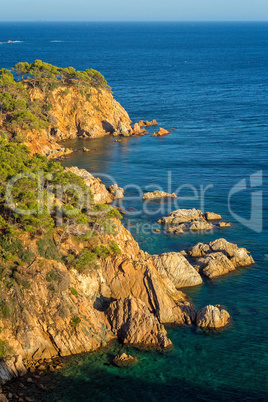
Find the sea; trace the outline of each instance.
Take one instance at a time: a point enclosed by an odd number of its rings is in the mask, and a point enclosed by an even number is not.
[[[166,328],[174,347],[166,352],[138,350],[114,343],[101,351],[67,358],[65,369],[50,375],[56,387],[42,396],[44,401],[261,401],[268,400],[267,362],[268,354],[267,334],[268,302],[267,292],[268,240],[268,23],[203,22],[165,23],[51,23],[45,22],[27,23],[0,23],[0,67],[9,69],[19,61],[31,62],[38,59],[63,67],[72,66],[79,70],[94,68],[104,75],[112,89],[115,99],[124,106],[133,122],[156,119],[161,127],[174,130],[166,137],[151,137],[156,127],[148,128],[150,134],[143,137],[125,138],[118,142],[112,137],[97,139],[67,141],[64,145],[78,150],[61,163],[65,166],[75,165],[101,177],[106,184],[116,183],[125,189],[125,199],[119,204],[125,211],[123,222],[130,230],[142,249],[152,254],[183,250],[199,242],[208,242],[221,237],[248,249],[252,253],[256,264],[212,281],[204,280],[204,285],[184,290],[198,309],[209,304],[222,304],[232,316],[232,324],[222,331],[208,332],[189,326]],[[154,232],[159,218],[178,208],[196,208],[221,214],[224,220],[232,222],[231,228],[216,229],[209,233],[189,233],[181,235],[170,235]],[[142,203],[141,193],[158,189],[175,193],[180,197],[172,201]],[[117,368],[111,364],[113,357],[121,351],[138,356],[139,363],[133,367]],[[89,153],[79,152],[85,146],[93,150]]]

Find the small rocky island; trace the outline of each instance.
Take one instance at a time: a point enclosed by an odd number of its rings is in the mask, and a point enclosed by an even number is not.
[[[181,234],[187,231],[210,231],[216,227],[212,222],[218,221],[216,225],[220,228],[230,227],[232,224],[222,221],[222,217],[218,214],[210,212],[203,213],[199,210],[194,208],[192,209],[179,209],[175,211],[171,212],[169,216],[161,218],[158,223],[164,226],[166,232],[168,233]]]

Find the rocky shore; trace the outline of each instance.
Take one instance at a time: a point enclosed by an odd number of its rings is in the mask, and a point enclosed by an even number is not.
[[[103,236],[102,245],[112,241],[116,243],[120,253],[101,259],[96,267],[82,272],[67,267],[64,263],[37,257],[27,271],[28,279],[31,283],[31,288],[21,290],[21,301],[26,307],[16,320],[15,325],[2,317],[0,321],[2,329],[1,338],[7,340],[13,352],[10,357],[0,362],[0,382],[4,383],[14,377],[22,375],[52,358],[96,350],[106,345],[113,339],[117,338],[119,342],[144,347],[169,348],[171,344],[164,326],[165,324],[192,325],[214,330],[226,326],[230,321],[230,316],[224,308],[217,306],[206,306],[198,312],[181,289],[186,287],[203,285],[202,276],[213,278],[230,272],[238,267],[251,265],[255,262],[248,251],[222,239],[207,244],[199,243],[186,251],[177,253],[171,252],[152,256],[140,249],[137,243],[119,220],[115,219],[116,230],[114,234]],[[119,187],[107,189],[102,182],[86,171],[73,167],[68,170],[81,177],[90,188],[95,199],[102,203],[112,202]],[[61,245],[62,251],[67,257],[71,252],[79,253],[83,250],[84,244],[75,242],[73,236],[68,236]],[[193,209],[191,213],[183,211],[172,216],[176,224],[181,224],[180,217],[184,221],[188,217],[201,219],[201,212]],[[57,273],[52,297],[46,280],[52,271]],[[34,251],[35,243],[28,237],[25,241]],[[206,213],[202,219],[219,218],[219,216]],[[190,261],[196,261],[193,266]]]

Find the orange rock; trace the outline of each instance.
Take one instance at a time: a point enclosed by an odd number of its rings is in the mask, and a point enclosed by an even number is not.
[[[160,128],[159,131],[154,133],[153,136],[163,136],[169,134],[169,131],[162,128]]]

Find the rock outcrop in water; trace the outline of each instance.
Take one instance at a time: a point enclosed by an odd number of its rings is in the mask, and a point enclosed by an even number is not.
[[[187,250],[188,255],[196,259],[196,265],[199,271],[204,275],[210,278],[212,278],[226,274],[234,270],[239,267],[245,267],[254,264],[254,259],[245,248],[240,248],[235,244],[229,242],[224,239],[218,239],[207,244],[203,243],[199,243],[191,248]]]
[[[143,200],[161,199],[162,198],[177,198],[176,194],[174,193],[171,194],[163,191],[156,190],[156,191],[144,193],[143,196]]]
[[[223,218],[219,215],[214,213],[208,212],[204,214],[199,210],[194,208],[192,209],[179,209],[170,213],[170,215],[162,218],[157,222],[160,224],[165,225],[165,229],[167,233],[183,233],[187,231],[210,231],[216,227],[210,222],[212,221],[219,220]]]
[[[210,305],[205,307],[201,310],[197,312],[196,321],[196,325],[201,328],[204,329],[220,329],[224,327],[229,324],[231,318],[228,312],[220,306],[214,306]]]
[[[170,132],[167,130],[163,128],[159,128],[158,132],[153,133],[153,135],[151,136],[155,137],[164,136],[169,134]]]

